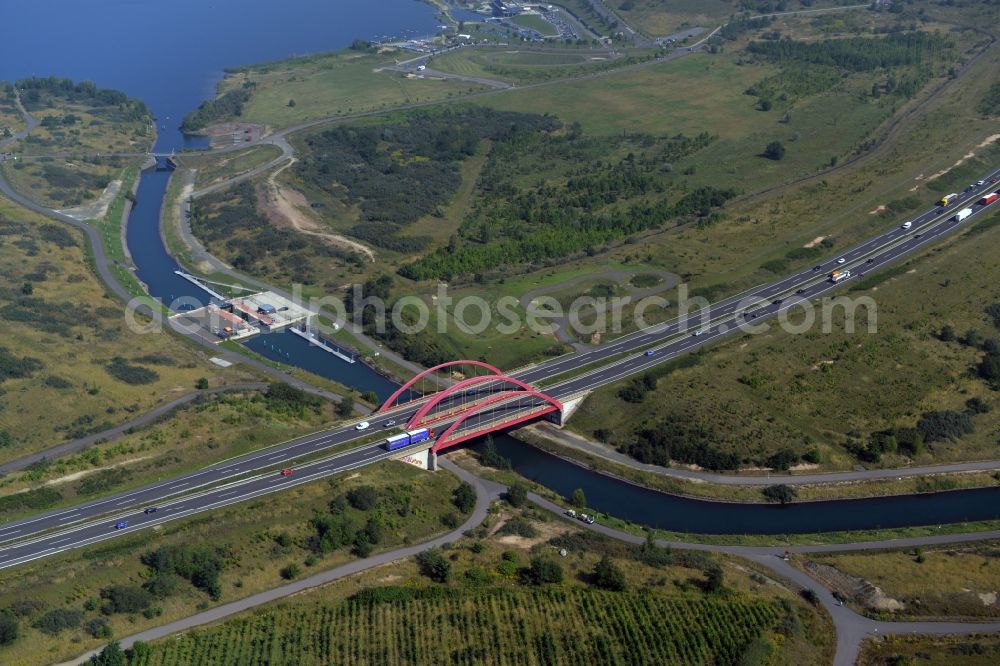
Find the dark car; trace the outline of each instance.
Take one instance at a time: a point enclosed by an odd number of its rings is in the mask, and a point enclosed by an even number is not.
[[[813,267],[813,270],[816,271],[822,270],[822,266],[821,265],[817,265]]]
[[[806,290],[805,288],[801,288],[796,291],[796,294],[802,294],[806,292]]]
[[[144,514],[151,514],[156,512],[157,511],[157,507],[147,507],[149,508],[144,509]]]

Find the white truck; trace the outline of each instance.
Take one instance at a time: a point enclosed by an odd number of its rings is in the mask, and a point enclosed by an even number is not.
[[[834,283],[838,283],[851,277],[851,270],[838,270],[832,272],[829,277],[830,281]]]
[[[959,211],[954,215],[953,220],[956,222],[961,222],[970,216],[973,212],[971,208],[966,208]]]

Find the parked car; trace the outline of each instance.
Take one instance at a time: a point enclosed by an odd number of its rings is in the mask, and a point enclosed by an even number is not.
[[[595,517],[592,515],[588,516],[585,521],[588,524],[594,524],[595,522]]]
[[[565,512],[567,516],[574,518],[576,518],[577,515],[575,510],[573,509],[569,509]]]

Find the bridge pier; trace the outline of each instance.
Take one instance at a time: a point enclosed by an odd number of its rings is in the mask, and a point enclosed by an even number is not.
[[[427,456],[427,467],[428,471],[435,472],[439,470],[438,464],[436,451],[435,453],[433,449],[429,449]]]
[[[556,412],[549,414],[545,418],[560,428],[564,427],[572,415],[589,395],[591,391],[585,391],[562,401],[562,409]]]

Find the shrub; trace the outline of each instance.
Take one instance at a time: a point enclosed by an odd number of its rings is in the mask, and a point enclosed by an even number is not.
[[[434,548],[418,554],[416,559],[421,572],[425,576],[438,583],[445,583],[449,581],[451,576],[451,564],[443,555],[440,549]]]
[[[470,484],[466,482],[462,482],[455,490],[453,494],[453,502],[458,509],[463,513],[470,513],[475,506],[477,495],[475,488]]]
[[[917,424],[917,428],[923,435],[924,441],[929,442],[947,441],[960,438],[965,435],[974,432],[975,428],[971,418],[968,414],[949,410],[943,411],[925,412]]]
[[[299,576],[301,572],[300,567],[295,563],[291,563],[281,569],[280,573],[281,577],[287,580],[291,580]]]
[[[100,590],[101,598],[107,600],[102,609],[105,614],[122,613],[136,613],[145,609],[151,604],[152,596],[149,591],[140,587],[128,585],[115,585]]]
[[[624,573],[605,555],[595,566],[593,577],[593,581],[596,586],[603,589],[614,591],[622,591],[626,589],[627,585]]]
[[[374,508],[379,498],[378,492],[376,488],[369,485],[360,486],[349,491],[346,495],[348,502],[356,509],[363,511],[367,511]]]
[[[529,584],[536,585],[559,583],[563,581],[563,571],[561,565],[557,562],[549,558],[543,557],[534,557],[531,561],[530,566],[522,572],[522,577],[525,582]]]
[[[576,488],[572,493],[570,499],[571,504],[578,508],[586,508],[587,502],[585,494],[582,488]]]
[[[83,626],[84,630],[94,638],[109,638],[112,634],[112,630],[105,618],[94,618],[87,621]]]
[[[144,367],[131,364],[124,357],[115,357],[106,365],[106,370],[112,377],[131,385],[142,385],[154,383],[159,380],[159,376],[157,372]]]
[[[80,626],[83,616],[83,612],[75,609],[58,608],[49,611],[36,620],[32,626],[47,634],[54,636],[66,629],[76,628]]]
[[[763,156],[769,159],[777,161],[783,159],[787,150],[780,141],[773,141],[767,145],[763,153]]]
[[[777,484],[765,488],[761,491],[763,496],[769,501],[778,502],[781,504],[787,504],[793,501],[797,496],[797,490],[790,486],[783,484]]]
[[[526,486],[518,482],[515,482],[508,487],[508,489],[504,495],[504,499],[513,507],[518,508],[524,505],[527,501],[527,495],[528,491]]]
[[[535,528],[529,521],[522,517],[514,517],[506,522],[498,531],[502,535],[514,535],[529,538],[533,538],[538,536],[538,532]]]
[[[16,618],[9,614],[5,613],[0,613],[0,645],[8,645],[14,642],[20,636],[20,625]]]

